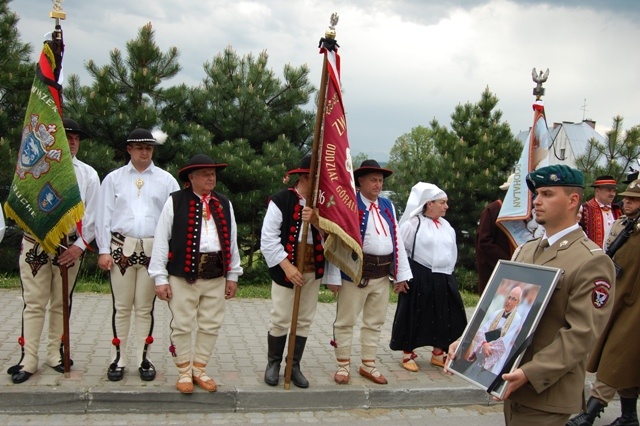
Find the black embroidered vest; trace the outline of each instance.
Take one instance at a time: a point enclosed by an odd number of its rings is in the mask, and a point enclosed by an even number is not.
[[[187,279],[188,282],[194,282],[197,278],[198,259],[201,235],[201,229],[204,224],[202,201],[190,187],[171,194],[173,201],[174,218],[172,228],[172,236],[169,242],[169,256],[167,267],[169,274]],[[209,207],[216,227],[223,257],[223,271],[225,276],[230,268],[231,260],[231,245],[230,240],[231,228],[230,203],[227,197],[217,191],[212,191]]]
[[[289,188],[281,191],[272,196],[271,200],[281,210],[283,219],[280,229],[281,242],[287,253],[288,259],[293,265],[297,265],[297,251],[299,235],[302,230],[301,227],[302,221],[301,217],[302,207],[299,203],[299,199],[293,188]],[[322,278],[324,274],[324,265],[325,261],[321,236],[316,228],[311,225],[311,230],[314,243],[313,248],[316,279]],[[268,269],[272,280],[278,284],[289,288],[293,288],[293,284],[288,280],[281,266],[277,265]]]

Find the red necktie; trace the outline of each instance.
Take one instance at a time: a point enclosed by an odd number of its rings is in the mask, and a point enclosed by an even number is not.
[[[436,228],[438,228],[440,223],[438,219],[432,219],[432,220],[436,226]]]
[[[203,204],[203,213],[206,214],[206,220],[209,220],[211,217],[211,213],[209,203],[211,196],[209,195],[205,195],[201,197],[201,200]]]
[[[611,210],[611,207],[609,206],[604,205],[601,207],[602,211],[603,211],[607,212]]]
[[[379,206],[372,202],[371,201],[369,210],[370,212],[372,211],[376,213],[373,216],[374,226],[379,236],[380,234],[376,222],[376,217],[377,215],[377,220],[380,224],[385,236],[387,236],[386,230],[382,222],[382,218],[379,212]]]

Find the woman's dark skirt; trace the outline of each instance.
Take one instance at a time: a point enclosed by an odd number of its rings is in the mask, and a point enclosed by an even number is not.
[[[430,346],[441,348],[446,351],[449,345],[462,335],[467,323],[466,315],[463,302],[459,292],[457,282],[453,274],[434,273],[428,268],[412,260],[409,260],[411,267],[413,278],[408,292],[399,294],[398,302],[393,325],[390,346],[391,350],[402,350],[406,352],[410,352],[419,347]]]

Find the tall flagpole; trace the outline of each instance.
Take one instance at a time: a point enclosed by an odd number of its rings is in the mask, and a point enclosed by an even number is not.
[[[62,280],[63,320],[63,336],[61,337],[63,349],[63,363],[65,378],[70,378],[70,327],[69,288],[68,269],[66,265],[59,265]],[[55,56],[60,58],[60,66],[64,49],[63,35],[60,21],[66,19],[66,13],[63,11],[62,4],[64,0],[52,0],[53,4],[53,8],[50,12],[50,18],[55,19],[55,28],[52,34],[53,48]],[[61,242],[62,250],[69,249],[67,236],[65,236]],[[59,65],[55,71],[56,82],[58,82],[61,69]]]
[[[315,207],[316,199],[314,195],[317,191],[318,179],[317,173],[318,153],[320,149],[328,79],[327,53],[323,54],[323,62],[318,101],[310,168],[310,183],[308,187],[308,193],[304,195],[307,202],[307,206]],[[290,384],[297,329],[298,316],[301,290],[301,286],[294,286],[294,303],[292,311],[292,319],[291,323],[285,372],[284,389],[289,390]],[[330,19],[330,27],[325,33],[325,37],[321,38],[319,47],[332,50],[335,46],[335,27],[339,18],[337,14],[333,13]],[[309,224],[305,222],[302,228],[302,241],[298,244],[297,263],[297,268],[302,273],[304,268]]]

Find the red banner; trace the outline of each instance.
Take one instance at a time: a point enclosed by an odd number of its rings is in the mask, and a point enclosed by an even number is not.
[[[336,51],[328,51],[323,49],[328,65],[329,76],[326,93],[326,99],[323,119],[321,144],[318,154],[318,183],[316,195],[316,205],[321,226],[328,234],[325,243],[325,256],[355,282],[360,282],[362,267],[362,247],[352,162],[347,133],[347,125],[340,87],[340,58]]]

